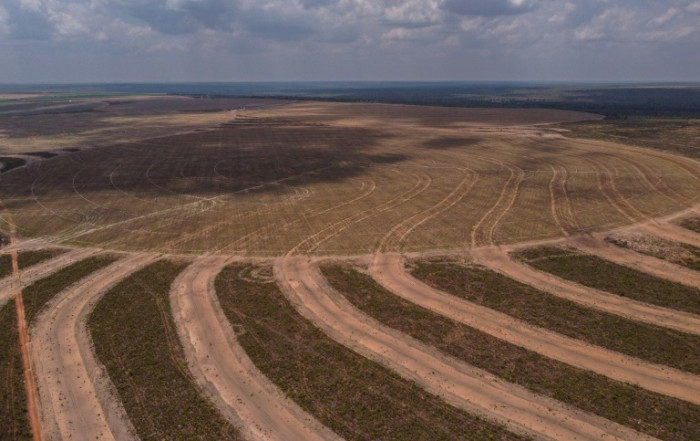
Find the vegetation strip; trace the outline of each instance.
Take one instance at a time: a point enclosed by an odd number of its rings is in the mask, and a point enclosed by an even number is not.
[[[213,406],[201,396],[189,374],[186,362],[176,332],[169,305],[170,285],[186,264],[167,261],[159,261],[139,271],[118,284],[104,296],[88,319],[88,328],[94,343],[98,359],[105,367],[133,424],[142,440],[181,439],[216,440],[240,440],[235,428],[219,414]]]
[[[607,261],[596,256],[585,254],[572,250],[553,247],[540,247],[517,252],[514,256],[535,268],[590,287],[660,306],[682,310],[696,314],[700,314],[700,289],[693,288],[661,279],[633,269]]]
[[[680,224],[682,227],[694,232],[700,234],[700,217],[694,217],[692,218],[685,219],[680,222]]]
[[[692,269],[696,271],[700,271],[700,247],[682,243],[675,242],[659,238],[647,237],[640,237],[610,236],[603,239],[607,242],[624,249],[628,249],[632,251],[668,261]]]
[[[349,440],[417,440],[440,439],[448,440],[467,439],[519,439],[516,435],[457,409],[386,369],[333,341],[295,311],[274,283],[252,283],[248,275],[257,267],[242,264],[227,267],[215,281],[221,307],[238,333],[239,341],[258,368],[299,405],[337,433]]]
[[[32,266],[46,260],[57,256],[64,252],[63,250],[56,249],[52,250],[43,250],[18,252],[18,262],[20,269]],[[0,255],[0,279],[9,276],[12,272],[11,256],[8,254]]]
[[[535,289],[482,267],[465,266],[455,262],[415,261],[411,272],[414,276],[439,289],[467,300],[564,335],[636,357],[695,373],[700,373],[700,361],[697,356],[700,350],[700,336],[687,334],[672,330],[631,321],[618,316],[594,310]]]
[[[700,438],[700,427],[692,423],[700,418],[700,406],[651,392],[592,373],[540,355],[439,315],[398,297],[377,284],[371,277],[342,265],[324,265],[321,270],[333,287],[342,292],[354,305],[381,322],[479,368],[484,369],[504,379],[524,386],[539,394],[548,396],[662,439],[677,440],[687,440]]]
[[[23,297],[26,321],[30,325],[45,305],[54,297],[63,290],[92,273],[108,265],[117,259],[113,256],[95,256],[75,263],[62,269],[51,275],[36,281],[31,285],[23,289]]]
[[[25,389],[18,330],[15,302],[9,302],[0,308],[0,353],[0,377],[4,379],[0,384],[0,439],[9,441],[32,439],[32,433],[27,411],[27,398]]]

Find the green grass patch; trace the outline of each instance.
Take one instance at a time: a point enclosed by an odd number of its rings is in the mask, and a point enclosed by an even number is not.
[[[388,326],[405,333],[448,354],[509,381],[519,384],[541,395],[545,395],[656,437],[669,440],[683,440],[700,439],[700,426],[694,423],[700,419],[700,407],[610,379],[604,376],[570,366],[509,343],[435,313],[402,299],[381,287],[369,276],[347,267],[339,265],[324,265],[321,270],[330,284],[345,295],[348,300],[361,310]]]
[[[504,313],[537,326],[549,329],[564,335],[636,357],[695,373],[700,373],[700,336],[691,335],[668,329],[640,323],[580,305],[541,291],[481,267],[460,265],[456,262],[440,262],[418,261],[413,263],[412,274],[434,287],[472,302]]]
[[[690,218],[682,220],[680,223],[681,226],[687,229],[697,233],[700,233],[700,217],[693,217],[695,218]]]
[[[57,256],[65,252],[64,250],[56,249],[49,250],[27,251],[18,253],[18,263],[20,270],[34,265],[46,260]],[[12,274],[12,266],[11,255],[7,254],[0,255],[0,278],[6,277]]]
[[[535,268],[590,287],[640,301],[693,313],[700,314],[700,290],[653,276],[640,271],[610,262],[596,256],[590,255],[575,251],[552,247],[541,247],[514,253],[514,257],[521,260]]]
[[[0,439],[10,441],[33,439],[27,411],[27,400],[19,341],[15,301],[10,301],[0,308],[0,353],[0,398]]]
[[[114,262],[117,258],[113,256],[95,256],[79,261],[60,270],[55,273],[34,282],[34,283],[23,289],[22,294],[24,305],[26,322],[29,326],[45,305],[59,293],[73,284],[86,277],[90,274]]]
[[[149,265],[121,282],[104,296],[88,319],[88,326],[99,361],[104,365],[141,440],[240,440],[236,429],[200,394],[189,372],[184,354],[178,338],[169,303],[169,290],[173,281],[187,264],[162,260]]]
[[[347,440],[464,440],[521,439],[500,427],[448,405],[437,397],[426,392],[414,383],[403,379],[395,373],[335,342],[295,311],[274,283],[255,283],[242,279],[241,275],[257,268],[251,265],[240,264],[227,267],[216,279],[217,294],[226,315],[238,333],[239,341],[258,368],[286,394],[312,415]]]

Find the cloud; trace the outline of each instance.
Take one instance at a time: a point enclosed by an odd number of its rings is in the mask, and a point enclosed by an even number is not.
[[[54,27],[43,10],[41,2],[35,1],[9,0],[4,5],[6,13],[8,17],[8,25],[10,38],[20,40],[50,40],[54,31]]]
[[[496,16],[520,14],[530,12],[536,9],[538,5],[537,0],[446,0],[443,5],[444,9],[450,12],[462,15],[485,16]]]

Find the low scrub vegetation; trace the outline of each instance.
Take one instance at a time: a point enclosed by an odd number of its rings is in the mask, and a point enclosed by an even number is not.
[[[225,269],[216,280],[217,293],[225,313],[238,333],[239,341],[258,368],[292,399],[341,436],[348,440],[464,440],[519,439],[519,437],[484,420],[452,407],[409,381],[333,341],[311,323],[299,315],[280,292],[274,283],[252,283],[238,276],[256,268],[250,265],[235,265]]]
[[[669,281],[620,265],[610,262],[598,257],[571,250],[553,247],[541,247],[515,253],[514,256],[535,268],[587,286],[637,300],[693,313],[700,314],[700,290],[677,283]]]
[[[696,270],[700,271],[700,248],[692,245],[675,242],[659,238],[643,236],[627,235],[605,237],[606,241],[622,248],[630,249],[636,252],[644,254],[661,259]]]
[[[412,272],[416,277],[437,288],[477,304],[491,308],[532,324],[578,339],[636,357],[700,374],[700,361],[696,355],[700,349],[700,337],[637,322],[582,306],[570,301],[543,292],[481,267],[467,266],[454,262],[417,261],[412,263]]]
[[[348,267],[339,265],[326,265],[321,268],[331,285],[343,293],[350,302],[369,315],[387,325],[435,347],[446,353],[507,380],[524,386],[540,394],[548,396],[662,439],[673,440],[687,440],[700,438],[700,427],[692,422],[700,419],[700,407],[626,384],[553,360],[446,318],[400,298],[381,287],[369,276]]]
[[[63,250],[56,249],[52,250],[48,250],[26,251],[18,253],[18,263],[20,270],[39,263],[50,258],[55,257],[64,252]],[[6,277],[12,273],[12,264],[11,257],[9,254],[0,255],[0,278]]]
[[[186,360],[178,339],[169,304],[169,292],[172,281],[186,265],[169,261],[159,261],[139,271],[117,285],[104,296],[88,319],[88,326],[99,361],[104,365],[141,440],[240,440],[236,429],[216,411],[212,404],[200,395],[189,373]]]
[[[2,380],[0,384],[0,439],[10,441],[28,440],[33,439],[27,411],[27,401],[19,341],[16,310],[14,302],[7,302],[0,310],[0,355],[0,376]]]
[[[683,227],[697,233],[700,233],[700,217],[695,217],[693,218],[685,219],[679,224]]]
[[[75,263],[62,269],[51,275],[37,281],[23,289],[22,295],[24,304],[26,323],[31,324],[35,317],[39,314],[43,307],[59,293],[70,286],[92,273],[102,268],[115,261],[117,257],[111,256],[95,256]]]

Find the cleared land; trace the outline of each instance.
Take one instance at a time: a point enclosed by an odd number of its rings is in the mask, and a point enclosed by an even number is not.
[[[204,131],[188,132],[70,152],[38,161],[3,174],[0,198],[12,212],[22,237],[39,237],[63,243],[126,250],[155,250],[171,253],[217,253],[247,256],[277,256],[290,252],[301,254],[365,254],[381,249],[388,251],[441,250],[558,237],[563,229],[573,232],[607,229],[685,209],[700,197],[700,165],[691,159],[602,141],[568,139],[540,124],[593,117],[575,112],[535,110],[453,109],[372,104],[297,103],[226,112],[227,121]]]
[[[64,290],[55,298],[32,294],[25,308],[36,325],[32,350],[48,437],[99,438],[316,439],[512,439],[519,434],[560,439],[695,439],[699,388],[700,315],[694,305],[699,277],[691,264],[680,268],[699,246],[700,164],[693,158],[637,147],[627,132],[584,139],[552,123],[607,125],[609,121],[575,123],[597,115],[552,110],[470,109],[409,106],[98,94],[79,97],[26,96],[0,101],[0,163],[17,165],[0,174],[0,247],[7,242],[11,214],[17,226],[23,255],[21,280],[0,279],[0,306],[21,287],[57,271],[58,279],[81,279],[73,263],[105,250],[130,251],[124,260],[80,282],[45,285],[43,292]],[[576,247],[622,265],[600,260],[585,269],[604,281],[593,288],[542,272],[512,259],[507,253],[541,247]],[[316,265],[321,260],[356,262],[403,300],[386,292],[362,275],[371,290],[351,289],[346,298],[327,283]],[[8,380],[0,391],[11,403],[1,421],[10,421],[10,436],[22,436],[22,397],[16,393],[16,336],[10,331],[0,348],[6,354]],[[415,280],[402,265],[407,255],[433,267],[447,289],[467,277],[457,297]],[[655,236],[652,258],[635,242],[623,250],[600,240],[632,233]],[[98,303],[87,332],[84,320],[107,287],[154,258],[154,251],[170,255],[118,284]],[[695,128],[668,126],[668,136],[693,148]],[[626,277],[642,280],[654,290],[618,293]],[[502,274],[439,263],[469,260],[469,256]],[[55,257],[38,254],[58,244],[78,248]],[[10,303],[0,311],[0,326],[13,327]],[[0,252],[0,278],[8,266],[5,247]],[[189,266],[179,256],[201,255]],[[107,375],[91,351],[90,336]]]
[[[687,403],[606,378],[581,369],[577,369],[498,339],[406,301],[382,288],[369,275],[360,273],[365,270],[337,264],[326,264],[321,267],[324,275],[332,286],[340,291],[357,307],[386,325],[401,331],[446,353],[496,375],[501,378],[524,386],[531,390],[663,439],[690,439],[700,436],[699,428],[692,422],[700,418],[700,406]]]
[[[105,367],[140,440],[183,439],[216,440],[241,440],[236,429],[216,411],[214,407],[200,395],[187,369],[187,363],[178,339],[170,309],[168,298],[171,284],[186,264],[161,261],[150,265],[129,277],[110,290],[97,305],[88,319],[88,327],[98,359]]]
[[[575,250],[549,247],[542,247],[518,252],[514,256],[535,268],[552,273],[560,277],[571,280],[584,285],[641,301],[696,314],[700,314],[700,289],[686,286],[661,279],[639,271],[607,261],[596,256],[579,252]]]

